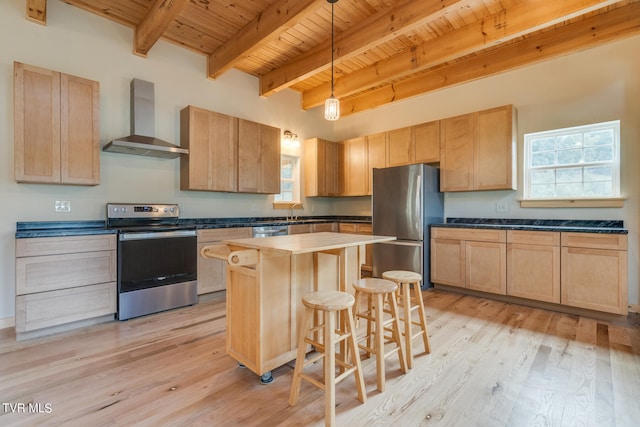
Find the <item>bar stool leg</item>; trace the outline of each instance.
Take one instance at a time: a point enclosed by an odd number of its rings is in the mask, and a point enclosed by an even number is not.
[[[334,332],[336,324],[335,323],[335,316],[329,312],[324,312],[324,318],[325,326],[323,332],[325,351],[324,369],[325,397],[325,420],[326,424],[331,426],[335,425],[335,357],[331,357],[328,352],[335,352],[335,336]]]
[[[293,380],[290,395],[289,403],[292,407],[297,403],[301,382],[301,374],[304,368],[304,364],[306,349],[305,337],[307,332],[311,326],[311,321],[313,317],[314,310],[305,307],[303,314],[303,319],[299,333],[298,350],[296,362],[293,375]]]
[[[401,283],[400,286],[402,287],[401,294],[404,316],[404,333],[406,353],[407,367],[412,370],[413,364],[413,357],[412,334],[412,325],[411,306],[410,283]]]
[[[352,359],[352,363],[356,366],[356,370],[354,372],[358,395],[358,400],[364,404],[366,400],[366,392],[364,384],[364,378],[362,370],[361,361],[358,352],[358,348],[356,336],[356,331],[354,317],[354,312],[352,307],[348,307],[347,326],[351,335],[347,338],[348,345]]]
[[[375,330],[375,334],[374,341],[376,357],[377,388],[380,392],[384,391],[385,385],[385,368],[384,339],[383,299],[383,294],[376,294],[371,297],[375,298],[374,302]]]
[[[430,344],[427,327],[426,317],[423,299],[420,289],[419,282],[413,284],[414,292],[419,315],[419,319],[422,330],[423,340],[425,351],[427,354],[431,354]]]
[[[403,341],[399,323],[400,323],[399,312],[397,301],[395,292],[388,295],[389,301],[389,305],[392,317],[396,320],[393,323],[392,334],[392,338],[397,344],[398,342],[401,372],[406,373],[407,369],[406,354],[405,345]]]

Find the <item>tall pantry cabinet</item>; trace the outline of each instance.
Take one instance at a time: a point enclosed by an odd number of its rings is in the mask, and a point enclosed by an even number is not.
[[[94,81],[17,62],[14,62],[14,115],[15,179],[19,182],[85,185],[98,185],[100,180],[99,141],[99,83]]]

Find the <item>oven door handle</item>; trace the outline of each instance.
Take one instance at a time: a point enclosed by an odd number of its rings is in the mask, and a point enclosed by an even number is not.
[[[140,240],[159,239],[165,238],[184,237],[189,237],[196,236],[196,230],[174,230],[176,231],[154,232],[142,232],[122,233],[118,236],[120,241]]]

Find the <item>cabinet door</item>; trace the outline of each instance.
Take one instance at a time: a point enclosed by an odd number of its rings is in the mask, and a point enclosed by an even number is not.
[[[466,287],[465,268],[465,251],[464,242],[459,240],[454,240],[434,238],[431,241],[430,265],[431,269],[431,282],[435,283],[461,287]]]
[[[473,116],[469,114],[441,120],[441,139],[440,178],[440,187],[441,191],[469,191],[473,189]]]
[[[406,127],[387,132],[387,166],[398,166],[410,164],[414,162],[414,148],[413,127]]]
[[[514,120],[515,116],[513,106],[506,106],[478,112],[474,114],[475,120],[474,161],[474,190],[516,189],[515,164],[515,145],[516,141]]]
[[[414,163],[436,163],[440,161],[440,121],[434,121],[414,126]]]
[[[303,165],[304,183],[304,191],[305,197],[319,196],[323,181],[319,167],[320,167],[321,161],[324,162],[324,146],[320,147],[322,144],[321,140],[317,138],[313,138],[304,141]]]
[[[189,154],[181,157],[180,161],[181,175],[181,179],[180,186],[181,190],[209,190],[212,188],[211,177],[211,170],[213,162],[212,150],[215,145],[209,140],[213,137],[210,133],[211,129],[210,121],[212,116],[210,111],[190,106],[181,111],[180,125],[181,129],[181,147],[189,150]]]
[[[60,82],[60,110],[61,178],[63,184],[96,185],[100,183],[99,100],[99,83],[97,82],[61,73]]]
[[[276,194],[280,192],[280,134],[279,129],[239,118],[238,123],[238,192]]]
[[[386,167],[386,137],[385,132],[366,136],[367,142],[367,161],[368,165],[367,169],[368,195],[372,195],[373,183],[373,174],[372,172],[374,168],[382,168]]]
[[[605,312],[627,315],[627,251],[596,249],[573,247],[562,247],[561,257],[562,261],[561,274],[561,303],[566,305]]]
[[[345,175],[346,181],[346,195],[353,196],[360,196],[369,194],[368,179],[367,142],[365,137],[358,137],[344,142],[345,146],[347,161],[346,163],[347,167]]]
[[[554,303],[560,303],[560,245],[552,246],[511,243],[507,244],[507,295]]]
[[[14,147],[15,179],[19,182],[48,183],[61,183],[60,84],[60,73],[15,62],[14,67]]]
[[[325,141],[324,146],[325,149],[324,154],[324,164],[322,164],[322,168],[324,177],[324,182],[323,191],[318,195],[329,196],[339,196],[339,179],[338,175],[339,151],[339,144],[331,141]]]
[[[467,241],[465,246],[466,268],[466,284],[469,289],[505,295],[506,293],[506,243],[501,243]]]
[[[207,160],[209,172],[209,189],[213,191],[236,192],[238,189],[238,119],[230,116],[214,112],[209,112],[208,151],[209,157],[204,158]]]

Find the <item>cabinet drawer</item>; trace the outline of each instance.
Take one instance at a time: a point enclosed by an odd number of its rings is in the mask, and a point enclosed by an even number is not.
[[[372,225],[370,224],[358,224],[358,225],[357,229],[359,234],[372,234]]]
[[[243,238],[252,236],[252,231],[251,227],[243,227],[241,228],[232,228],[210,229],[204,229],[198,230],[197,234],[198,242],[219,241],[228,239]]]
[[[606,234],[588,233],[566,232],[561,232],[561,238],[562,246],[602,249],[627,250],[627,235],[623,234]]]
[[[99,251],[93,252],[18,258],[16,260],[16,294],[20,295],[75,287],[116,281],[116,251]]]
[[[16,333],[25,332],[101,316],[116,313],[116,282],[94,285],[20,296],[16,296]]]
[[[441,228],[435,227],[431,229],[432,236],[430,237],[439,239],[460,240],[472,241],[495,242],[502,243],[506,242],[506,230],[479,229],[459,228]]]
[[[537,231],[517,230],[507,230],[507,243],[540,245],[555,246],[560,246],[560,232]]]
[[[315,232],[333,232],[335,231],[337,227],[336,223],[318,223],[312,225],[312,231]]]
[[[20,257],[63,254],[98,251],[116,250],[116,236],[115,235],[90,235],[76,236],[54,237],[32,238],[16,239],[16,257]]]
[[[294,234],[311,233],[312,231],[312,225],[310,224],[294,224],[288,226],[288,234]]]
[[[357,234],[357,224],[353,223],[340,223],[339,226],[339,232],[344,233],[348,233]]]

